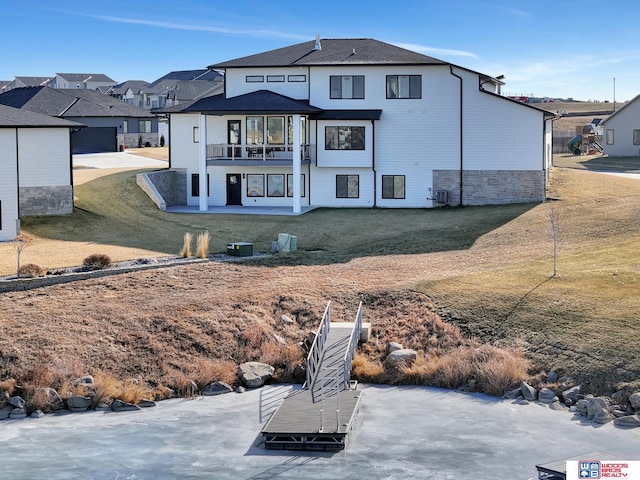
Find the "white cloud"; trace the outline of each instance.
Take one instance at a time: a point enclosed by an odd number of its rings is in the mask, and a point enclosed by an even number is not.
[[[451,49],[447,49],[422,45],[416,44],[403,43],[389,42],[399,47],[425,54],[433,55],[450,56],[457,56],[474,58],[478,58],[476,54],[467,51]]]

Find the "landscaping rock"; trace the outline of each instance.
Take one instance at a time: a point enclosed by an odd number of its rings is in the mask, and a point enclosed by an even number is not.
[[[403,349],[403,345],[399,343],[395,342],[388,342],[386,348],[386,353],[387,355],[394,351],[401,350]]]
[[[47,387],[47,388],[38,389],[36,393],[37,395],[41,394],[46,400],[46,405],[43,411],[50,413],[55,412],[61,410],[65,408],[64,402],[56,390],[52,388]]]
[[[563,397],[565,401],[571,401],[573,405],[574,404],[579,400],[579,396],[581,393],[581,386],[578,385],[567,389],[562,392],[562,397]]]
[[[546,381],[547,384],[556,383],[558,380],[558,375],[557,373],[553,371],[549,371],[547,374]]]
[[[531,386],[527,383],[523,381],[522,383],[521,381],[520,389],[522,394],[524,398],[525,399],[529,401],[536,401],[537,399],[537,390],[533,387]]]
[[[586,399],[581,399],[577,401],[575,406],[576,408],[577,413],[581,415],[586,417],[588,414],[588,400]]]
[[[110,409],[110,406],[105,403],[98,403],[95,408],[96,411],[105,411]]]
[[[596,414],[603,408],[608,413],[609,409],[609,405],[605,399],[601,397],[594,397],[587,400],[587,417],[591,420],[593,420]]]
[[[18,396],[13,396],[8,399],[7,403],[12,406],[16,408],[24,409],[24,408],[26,404],[25,400],[22,397]]]
[[[640,411],[640,392],[632,393],[629,397],[629,402],[634,411]]]
[[[235,388],[235,392],[241,394],[241,393],[245,393],[246,390],[245,387],[244,387],[240,385]]]
[[[90,406],[92,402],[91,398],[83,396],[75,395],[68,398],[67,403],[68,409],[72,412],[77,412],[86,411]]]
[[[529,405],[530,403],[529,401],[523,398],[517,402],[517,404],[522,405]]]
[[[280,319],[283,324],[285,324],[289,325],[294,324],[294,320],[293,320],[289,317],[288,316],[283,314],[284,315],[281,315]]]
[[[203,392],[202,392],[204,396],[213,396],[233,392],[233,388],[229,385],[222,381],[218,381],[208,385],[204,387]]]
[[[152,400],[146,399],[141,399],[139,403],[139,407],[144,408],[149,408],[154,407],[156,406],[156,402]]]
[[[625,428],[633,428],[640,427],[640,415],[630,415],[614,419],[614,425]]]
[[[306,368],[303,364],[299,364],[295,366],[293,373],[293,378],[295,383],[302,384],[306,381]]]
[[[142,410],[140,409],[142,408],[137,405],[119,400],[114,400],[111,405],[110,407],[112,411],[117,412],[127,411]]]
[[[33,418],[41,418],[45,416],[44,412],[43,412],[40,410],[35,410],[35,411],[31,413],[30,417]]]
[[[517,399],[517,398],[522,396],[522,393],[519,387],[518,389],[509,390],[505,391],[504,395],[503,396],[504,399]]]
[[[276,334],[273,334],[273,337],[276,341],[277,342],[282,345],[287,345],[287,343],[285,339],[281,336]]]
[[[94,384],[94,380],[92,376],[90,375],[85,375],[77,380],[76,382],[80,384],[92,385]]]
[[[388,370],[396,370],[402,367],[411,367],[417,358],[417,352],[412,349],[399,349],[391,352],[386,358],[384,362],[384,368]]]
[[[558,400],[558,398],[553,390],[552,390],[548,388],[541,388],[538,394],[538,400],[543,403],[548,404]]]
[[[11,412],[14,408],[13,406],[7,406],[0,408],[0,420],[2,420],[8,418]]]
[[[557,398],[549,404],[549,408],[553,410],[560,411],[566,411],[570,409],[565,405],[560,402]]]
[[[602,408],[598,408],[600,409],[597,409],[593,417],[593,422],[599,424],[605,424],[611,422],[613,419],[612,415],[609,413],[608,409]]]
[[[11,412],[9,416],[10,419],[19,419],[26,418],[27,414],[25,410],[21,408],[14,408]]]
[[[272,377],[275,372],[275,368],[267,364],[259,362],[247,362],[239,365],[239,372],[240,378],[244,385],[249,388],[257,388],[263,386]]]

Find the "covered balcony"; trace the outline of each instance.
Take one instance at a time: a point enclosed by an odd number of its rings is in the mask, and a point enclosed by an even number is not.
[[[293,146],[281,144],[207,144],[206,149],[206,160],[208,166],[217,166],[234,165],[238,166],[247,165],[260,165],[263,161],[265,166],[291,166],[293,162]],[[300,159],[302,164],[309,164],[312,159],[312,149],[310,144],[302,144],[300,147]]]

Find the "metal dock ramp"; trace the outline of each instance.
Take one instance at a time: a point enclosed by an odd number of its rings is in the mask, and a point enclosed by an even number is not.
[[[271,417],[261,431],[266,449],[307,450],[341,450],[346,447],[348,434],[354,425],[354,421],[360,405],[361,393],[356,383],[350,380],[351,365],[362,327],[362,305],[361,303],[354,323],[330,322],[330,303],[326,309],[307,359],[307,379],[304,389],[291,392]]]

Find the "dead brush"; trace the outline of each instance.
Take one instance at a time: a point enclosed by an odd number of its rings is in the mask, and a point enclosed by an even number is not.
[[[384,368],[381,362],[372,360],[357,352],[352,363],[352,374],[353,378],[361,382],[378,384],[385,383],[385,375]]]
[[[176,372],[171,379],[171,383],[174,389],[180,397],[187,399],[194,399],[199,393],[197,385],[193,380],[188,377],[182,372]]]
[[[102,254],[92,254],[83,259],[83,266],[95,269],[103,269],[107,267],[112,263],[111,259],[108,255]]]
[[[273,366],[277,369],[281,369],[280,381],[293,381],[293,377],[295,369],[299,364],[304,364],[304,353],[301,347],[296,344],[289,344],[285,345],[279,342],[274,341],[270,341],[262,344],[260,352],[260,361]]]
[[[45,276],[47,273],[47,269],[44,269],[37,265],[32,263],[28,263],[20,266],[19,271],[19,276],[25,278],[33,278]]]
[[[112,374],[101,372],[94,374],[93,392],[94,394],[92,401],[91,408],[95,408],[99,404],[109,404],[114,399],[118,397],[120,390],[120,382]]]
[[[178,255],[181,257],[186,258],[192,257],[191,256],[192,233],[186,232],[183,237],[183,245]]]
[[[128,379],[120,384],[120,390],[118,398],[127,403],[138,404],[143,399],[153,399],[153,391],[139,379]]]
[[[197,385],[200,390],[213,382],[220,381],[232,385],[236,382],[237,376],[237,366],[233,361],[226,360],[203,358],[198,358],[189,368],[185,377],[193,380]]]
[[[523,357],[520,353],[499,348],[488,345],[483,345],[474,351],[473,359],[475,379],[477,380],[477,388],[483,392],[492,395],[498,396],[503,395],[505,391],[521,381],[529,379],[528,371],[531,366],[530,362]]]
[[[209,231],[205,231],[197,235],[196,244],[197,242],[196,251],[197,257],[203,259],[207,258],[209,249],[210,237]]]

